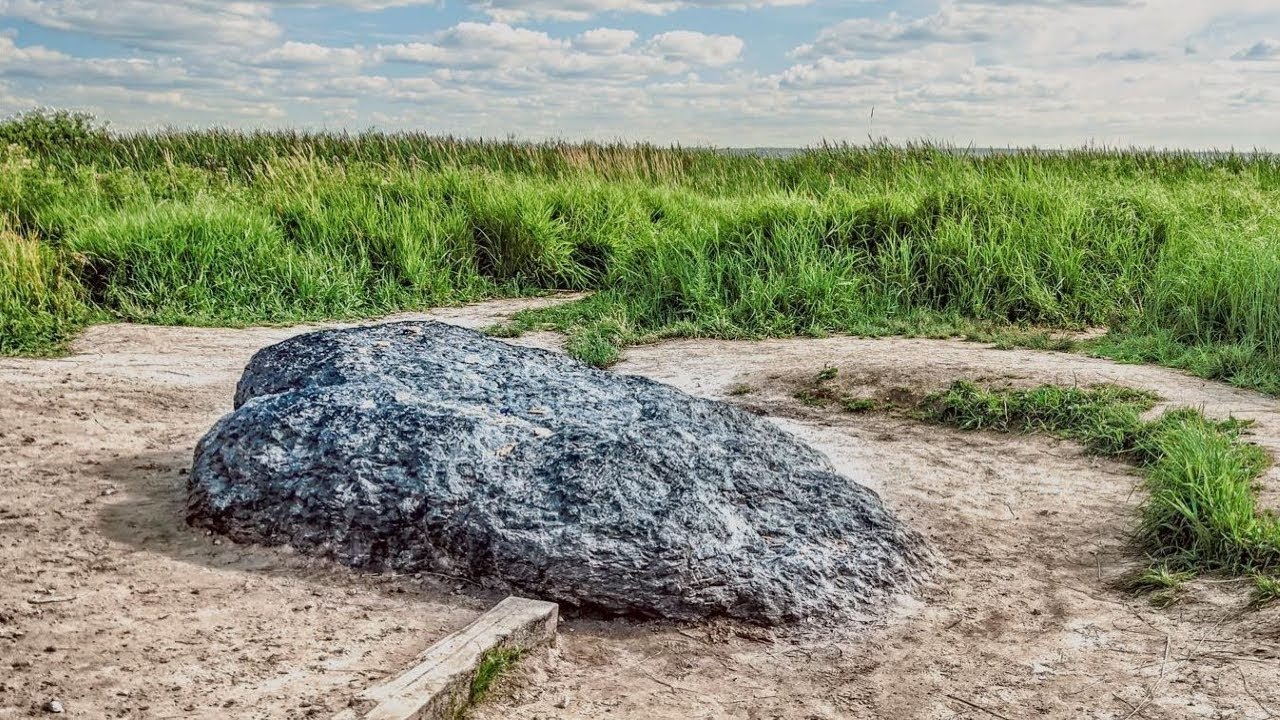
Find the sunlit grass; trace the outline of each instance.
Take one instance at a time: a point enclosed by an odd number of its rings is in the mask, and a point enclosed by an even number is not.
[[[33,239],[24,238],[0,225],[0,354],[49,352],[65,341],[88,320],[89,310],[84,301],[82,289],[69,274],[68,263],[60,259],[55,250]]]
[[[785,159],[649,146],[467,141],[416,134],[237,133],[223,130],[112,135],[81,116],[43,113],[0,124],[0,214],[14,233],[40,245],[40,276],[57,279],[59,298],[77,297],[91,316],[171,323],[236,324],[363,316],[487,298],[569,289],[595,292],[573,306],[527,313],[505,330],[550,326],[570,334],[569,350],[585,361],[606,366],[629,344],[676,336],[742,338],[833,333],[988,337],[1004,344],[1059,349],[1077,347],[1047,330],[1107,326],[1114,332],[1092,350],[1126,360],[1163,363],[1270,392],[1280,392],[1280,169],[1275,158],[1088,150],[1070,153],[1025,152],[983,156],[936,147],[823,147]],[[88,317],[34,285],[8,290],[3,353],[28,352],[57,343]],[[10,251],[7,265],[31,268],[30,250]]]

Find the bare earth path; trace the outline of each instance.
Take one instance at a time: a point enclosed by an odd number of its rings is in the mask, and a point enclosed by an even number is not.
[[[836,366],[844,385],[878,397],[934,389],[961,378],[1018,384],[1107,381],[1154,390],[1171,403],[1257,419],[1253,440],[1280,454],[1280,402],[1159,368],[1121,365],[1073,355],[999,350],[957,341],[835,338],[748,343],[688,340],[631,349],[617,371],[647,375],[699,395],[726,399],[770,416],[826,452],[852,477],[872,486],[948,560],[948,568],[917,598],[905,598],[885,617],[836,633],[767,633],[724,625],[683,627],[576,619],[565,623],[558,652],[527,661],[474,716],[481,718],[755,719],[864,718],[1263,718],[1280,716],[1280,609],[1245,611],[1246,587],[1210,579],[1196,583],[1184,602],[1162,611],[1115,588],[1116,581],[1140,562],[1125,540],[1141,498],[1129,467],[1083,455],[1074,445],[1049,439],[959,433],[880,414],[852,415],[801,406],[791,393],[825,366]],[[364,575],[274,549],[243,546],[194,532],[182,523],[185,473],[195,441],[229,405],[234,383],[252,352],[304,328],[228,330],[111,325],[90,329],[66,359],[0,361],[0,718],[39,716],[42,702],[58,697],[72,718],[327,718],[358,688],[401,667],[435,638],[464,624],[494,600],[437,579]],[[428,316],[481,327],[529,303],[511,301],[439,311]],[[1280,508],[1280,474],[1266,477],[1265,501]],[[517,342],[555,346],[556,336],[532,335]],[[729,397],[737,384],[753,391]]]

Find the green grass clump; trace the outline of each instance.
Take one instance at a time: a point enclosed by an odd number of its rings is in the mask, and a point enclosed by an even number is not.
[[[1258,607],[1268,605],[1280,599],[1280,578],[1273,575],[1259,575],[1254,576],[1254,588],[1251,599],[1251,606]]]
[[[1002,432],[1050,432],[1083,442],[1091,450],[1104,454],[1134,453],[1143,435],[1142,413],[1151,408],[1155,400],[1151,394],[1113,385],[1104,385],[1086,388],[1047,385],[1028,390],[993,391],[982,388],[971,382],[963,381],[954,384],[945,392],[929,396],[924,402],[928,419],[953,425],[968,430],[990,430]]]
[[[1239,423],[1211,421],[1192,409],[1173,410],[1147,427],[1143,442],[1148,460],[1147,481],[1150,497],[1145,506],[1139,537],[1155,556],[1180,565],[1237,572],[1266,571],[1280,567],[1280,523],[1272,514],[1263,514],[1256,504],[1255,480],[1269,463],[1265,453],[1255,445],[1239,442]]]
[[[592,327],[571,333],[565,347],[568,353],[587,364],[603,368],[615,364],[620,358],[619,344],[616,336],[612,336],[605,330],[598,327]]]
[[[471,683],[467,705],[471,706],[483,700],[494,682],[514,665],[524,653],[523,649],[516,647],[507,647],[492,650],[485,654],[478,666]]]
[[[793,396],[803,404],[809,407],[823,407],[834,399],[813,389],[802,389],[795,392]]]
[[[518,337],[523,334],[524,330],[518,324],[507,322],[502,322],[482,328],[481,332],[490,337],[507,339]]]
[[[1181,599],[1185,583],[1196,578],[1196,573],[1186,570],[1172,570],[1167,565],[1155,564],[1132,577],[1126,584],[1127,589],[1136,593],[1149,593],[1152,604],[1161,608],[1169,607]]]
[[[69,263],[61,259],[55,249],[36,240],[22,237],[0,226],[0,354],[42,354],[57,348],[89,320],[89,309],[84,300],[83,289],[68,272]]]
[[[1050,432],[1081,441],[1094,453],[1126,457],[1144,468],[1148,493],[1136,539],[1156,563],[1144,578],[1176,579],[1186,572],[1220,571],[1237,574],[1270,573],[1280,567],[1280,519],[1257,507],[1255,483],[1269,460],[1259,447],[1241,441],[1240,433],[1245,424],[1237,420],[1214,421],[1191,409],[1175,409],[1150,422],[1141,417],[1154,401],[1149,394],[1112,386],[1081,388],[1046,386],[1028,390],[990,390],[960,381],[947,390],[926,399],[924,417],[968,429],[985,429],[1009,432]]]
[[[844,397],[841,402],[841,406],[846,412],[855,413],[864,413],[876,410],[879,406],[875,399],[862,397]]]
[[[1187,582],[1195,578],[1195,573],[1184,570],[1173,570],[1164,565],[1153,565],[1134,576],[1125,584],[1129,589],[1135,591],[1173,590],[1179,589]]]

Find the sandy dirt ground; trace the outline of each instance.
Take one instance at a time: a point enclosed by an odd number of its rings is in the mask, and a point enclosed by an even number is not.
[[[1259,718],[1280,716],[1280,608],[1247,610],[1247,585],[1211,578],[1195,582],[1181,603],[1159,610],[1118,586],[1142,562],[1127,540],[1142,496],[1131,467],[1085,455],[1071,443],[1045,438],[955,432],[882,413],[856,415],[802,405],[791,396],[825,367],[839,367],[838,383],[851,392],[885,398],[922,393],[962,378],[1011,384],[1112,382],[1153,390],[1169,403],[1255,419],[1252,440],[1280,453],[1280,401],[1165,370],[1064,354],[996,350],[982,345],[947,341],[831,337],[752,343],[688,340],[630,349],[616,371],[640,374],[765,414],[829,454],[845,473],[877,490],[900,516],[923,533],[946,562],[933,583],[874,618],[834,631],[766,631],[721,623],[695,627],[568,618],[556,650],[527,658],[472,715],[477,718],[668,720],[723,718],[803,720],[826,718]],[[186,475],[195,442],[230,405],[234,384],[252,351],[307,328],[205,329],[113,325],[91,328],[64,359],[0,359],[0,718],[43,716],[51,698],[78,718],[328,718],[358,690],[401,669],[434,640],[474,618],[497,599],[436,578],[363,574],[273,548],[239,545],[189,528],[182,522]],[[531,302],[505,301],[423,315],[477,328],[492,323]],[[1265,477],[1264,502],[1280,508],[1280,474]],[[516,341],[555,348],[558,337],[536,333]]]

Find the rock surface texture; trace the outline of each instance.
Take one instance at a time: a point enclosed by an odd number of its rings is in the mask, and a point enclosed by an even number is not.
[[[889,514],[876,494],[837,473],[823,455],[770,423],[723,403],[700,399],[646,379],[595,370],[553,352],[512,346],[460,328],[432,322],[406,322],[305,334],[259,351],[236,388],[235,411],[221,419],[199,443],[190,480],[189,520],[240,540],[282,544],[363,568],[438,571],[592,611],[684,620],[723,616],[764,624],[840,618],[870,609],[877,600],[912,580],[927,554],[918,538]]]

